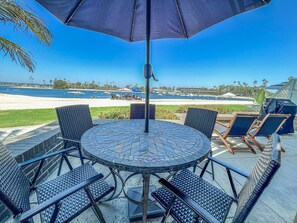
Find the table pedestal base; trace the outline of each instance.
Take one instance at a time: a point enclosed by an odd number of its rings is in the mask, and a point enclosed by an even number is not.
[[[142,214],[143,210],[142,206],[135,204],[130,201],[128,201],[128,208],[129,220],[131,221],[129,222],[142,220]],[[161,207],[156,204],[149,204],[148,208],[147,217],[148,218],[153,218],[162,217],[164,213],[164,211]],[[128,189],[127,194],[129,197],[139,202],[143,201],[142,200],[143,188],[141,187],[136,187]],[[153,200],[151,196],[150,197],[151,192],[155,190],[156,188],[155,186],[151,185],[149,191],[149,201],[151,201]]]

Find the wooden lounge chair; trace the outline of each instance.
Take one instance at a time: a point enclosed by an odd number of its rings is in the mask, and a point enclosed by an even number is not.
[[[254,138],[257,137],[265,137],[270,140],[271,135],[278,132],[286,121],[290,116],[290,114],[267,114],[262,121],[259,122],[254,125],[252,129],[248,132],[247,137],[250,140],[259,148],[259,150],[263,151],[264,147]]]
[[[217,121],[215,126],[214,133],[220,138],[227,148],[230,153],[234,154],[234,150],[249,150],[254,153],[256,153],[252,146],[247,142],[245,137],[259,116],[258,114],[250,114],[236,113],[232,120],[231,120],[230,124],[225,124]],[[236,147],[231,147],[230,143],[227,140],[228,137],[240,137],[242,140],[247,146],[247,147],[240,148]]]

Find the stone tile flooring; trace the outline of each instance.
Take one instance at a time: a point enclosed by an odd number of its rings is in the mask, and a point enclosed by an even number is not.
[[[278,222],[290,223],[294,222],[297,210],[297,133],[281,136],[282,144],[286,151],[285,153],[282,153],[282,165],[275,177],[254,208],[246,221],[252,223],[267,223],[280,223]],[[258,149],[256,155],[249,152],[236,152],[234,156],[228,152],[220,141],[215,136],[212,142],[215,157],[247,172],[251,171],[260,153]],[[129,222],[127,210],[127,201],[122,194],[120,197],[115,200],[99,204],[107,223],[124,223]],[[215,165],[215,174],[216,178],[214,182],[206,173],[206,179],[218,187],[230,194],[232,193],[226,173],[222,167]],[[89,209],[72,221],[81,223],[85,222],[92,223],[98,221],[91,209]],[[141,186],[142,180],[140,176],[137,176],[131,179],[127,187]],[[235,182],[237,188],[240,189],[244,182],[244,178],[234,174]],[[106,176],[109,169],[96,163],[95,168]],[[79,165],[79,160],[74,158],[70,161],[75,165]],[[154,223],[160,222],[160,218],[149,220],[149,222]],[[157,179],[153,178],[151,184],[158,185]],[[235,210],[235,205],[231,211],[231,217]],[[55,173],[47,179],[55,178]],[[227,222],[231,222],[232,218],[228,217]],[[34,222],[40,222],[37,216]],[[67,167],[64,167],[63,171],[68,171]],[[267,140],[258,139],[263,143]],[[32,201],[35,200],[33,194]],[[238,143],[238,139],[234,143]],[[128,173],[124,173],[124,175],[128,175]],[[111,182],[111,179],[107,179]],[[169,218],[168,222],[171,222]]]
[[[252,223],[281,223],[279,222],[288,223],[294,222],[297,209],[297,167],[296,163],[297,159],[297,134],[289,134],[281,137],[283,146],[287,152],[282,153],[282,165],[277,174],[254,208],[246,221]],[[214,138],[213,143],[214,156],[230,164],[247,172],[250,172],[257,160],[257,157],[261,154],[258,149],[256,155],[249,152],[238,152],[233,155],[226,150],[220,140]],[[107,223],[124,223],[129,222],[128,217],[128,208],[127,201],[122,194],[120,198],[99,205],[103,213]],[[215,182],[206,174],[205,176],[207,180],[231,195],[232,193],[227,176],[227,175],[222,167],[215,165]],[[89,209],[71,222],[85,222],[92,223],[98,222],[94,214],[91,209]],[[127,188],[141,185],[142,183],[141,177],[136,176],[131,180],[127,186]],[[235,183],[237,188],[240,189],[244,182],[244,178],[234,174]],[[95,167],[98,171],[106,175],[108,171],[108,169],[96,163]],[[155,223],[160,222],[161,218],[157,218],[148,221],[148,222]],[[152,184],[158,186],[157,179],[152,178]],[[71,160],[75,165],[79,165],[78,159],[73,159]],[[231,210],[231,216],[235,211],[236,205],[234,205]],[[232,222],[232,217],[228,217],[227,222]],[[54,173],[50,178],[55,177]],[[265,144],[265,139],[261,141]],[[68,171],[65,166],[64,171]],[[167,222],[172,222],[169,218]],[[200,172],[198,168],[196,172]],[[35,222],[39,222],[37,218]],[[128,173],[124,173],[126,176]],[[140,223],[140,221],[135,223]]]

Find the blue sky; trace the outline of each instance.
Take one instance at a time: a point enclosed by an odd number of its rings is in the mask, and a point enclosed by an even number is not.
[[[255,79],[260,83],[263,78],[267,79],[270,84],[286,81],[289,76],[297,76],[297,0],[274,0],[268,6],[231,18],[204,31],[189,39],[169,39],[152,41],[152,63],[159,82],[152,82],[152,86],[164,85],[169,86],[202,87],[210,87],[222,84],[231,84],[235,81],[246,82],[251,85]],[[1,35],[13,41],[30,50],[37,67],[33,74],[11,61],[9,57],[0,57],[0,81],[28,82],[28,78],[32,75],[35,83],[40,83],[58,78],[73,81],[89,82],[94,81],[101,84],[113,82],[119,85],[133,84],[144,85],[143,72],[145,49],[144,42],[129,43],[113,37],[81,29],[65,26],[44,9],[32,0],[24,1],[44,20],[54,37],[52,44],[48,47],[41,44],[34,38],[20,32],[16,32],[10,27],[1,25]]]

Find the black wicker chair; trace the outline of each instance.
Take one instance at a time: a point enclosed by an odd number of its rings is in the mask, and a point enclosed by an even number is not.
[[[84,164],[84,159],[90,159],[82,152],[80,142],[82,135],[88,130],[94,126],[88,105],[73,105],[69,106],[60,107],[56,108],[56,111],[61,131],[62,137],[61,139],[64,141],[64,149],[71,147],[75,147],[78,149],[68,153],[67,155],[75,157],[80,158],[81,163]],[[64,160],[62,158],[61,160],[58,173],[59,176],[61,169]]]
[[[87,164],[81,166],[77,168],[73,169],[67,158],[66,153],[76,148],[71,148],[59,151],[49,154],[18,164],[0,140],[0,199],[12,213],[16,222],[33,222],[32,217],[40,213],[42,222],[67,222],[71,220],[88,208],[92,207],[96,215],[101,222],[105,222],[102,214],[96,202],[107,195],[115,189],[102,180],[103,175],[97,173],[91,165]],[[46,159],[58,155],[65,156],[71,171],[52,180],[36,186],[35,184],[41,170],[46,161]],[[38,162],[39,164],[38,169],[31,182],[22,171],[22,167]],[[30,209],[29,197],[31,191],[36,191],[38,202],[39,204]]]
[[[145,117],[145,104],[140,104],[136,103],[134,104],[130,104],[130,119],[144,119]],[[156,106],[154,104],[150,104],[149,109],[149,119],[155,119],[155,114]]]
[[[211,110],[204,109],[198,108],[188,108],[188,109],[184,125],[186,125],[195,129],[201,132],[208,137],[209,140],[211,140],[218,112]],[[214,175],[213,162],[211,162],[211,168],[212,172],[211,173],[214,180]],[[212,156],[212,150],[209,155]],[[195,173],[196,166],[194,167],[194,171]]]
[[[214,158],[210,157],[202,171],[200,177],[187,170],[182,171],[169,182],[164,179],[158,181],[164,186],[152,193],[152,195],[166,210],[162,223],[170,215],[178,222],[186,223],[195,222],[207,222],[218,223],[225,222],[232,203],[237,202],[237,208],[232,223],[242,223],[247,217],[264,190],[269,184],[271,180],[280,166],[281,151],[281,147],[278,135],[274,134],[272,138],[266,146],[250,175],[227,164]],[[210,160],[226,168],[233,193],[233,197],[220,190],[206,181],[201,179]],[[247,178],[243,187],[238,195],[231,175],[231,171]]]

